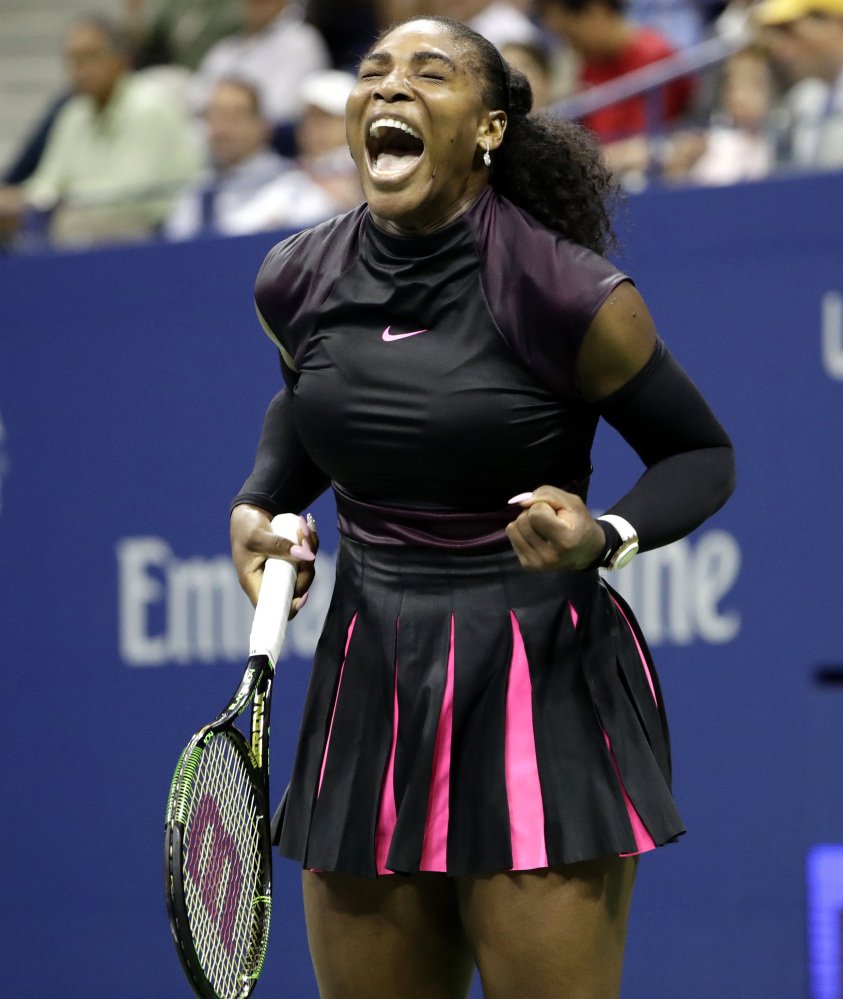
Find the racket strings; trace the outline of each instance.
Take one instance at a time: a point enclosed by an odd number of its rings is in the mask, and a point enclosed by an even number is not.
[[[264,951],[268,904],[260,900],[263,896],[259,804],[243,754],[231,736],[224,732],[212,740],[203,751],[196,771],[183,840],[183,861],[185,900],[195,949],[206,976],[221,999],[234,999],[243,993],[245,983],[260,971]]]

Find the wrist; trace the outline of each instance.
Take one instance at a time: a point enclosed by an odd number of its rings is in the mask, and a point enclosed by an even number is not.
[[[606,543],[600,558],[596,563],[596,567],[602,567],[611,570],[619,569],[628,564],[639,550],[639,540],[637,532],[633,526],[622,517],[610,513],[597,518],[597,522],[603,530]]]

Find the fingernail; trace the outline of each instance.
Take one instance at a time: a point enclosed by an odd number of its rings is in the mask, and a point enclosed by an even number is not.
[[[315,561],[315,556],[307,545],[293,545],[290,549],[290,554],[296,559],[300,561]]]
[[[508,501],[509,504],[517,504],[533,498],[533,492],[524,492],[514,496],[510,499]]]
[[[307,520],[302,516],[300,516],[299,521],[301,531],[304,538],[307,538],[310,534],[310,527]]]
[[[300,611],[306,604],[308,599],[309,593],[305,593],[299,600],[297,606],[297,610]]]

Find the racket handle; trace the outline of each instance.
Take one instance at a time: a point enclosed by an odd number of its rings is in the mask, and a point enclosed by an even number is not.
[[[266,563],[250,635],[250,656],[267,655],[274,667],[277,661],[284,639],[296,576],[296,567],[290,562],[276,558],[269,558]],[[271,522],[272,531],[295,544],[299,541],[300,520],[298,516],[290,513],[277,515]]]

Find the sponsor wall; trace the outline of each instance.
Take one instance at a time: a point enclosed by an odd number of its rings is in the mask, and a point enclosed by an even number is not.
[[[0,646],[3,670],[3,940],[8,991],[35,999],[65,995],[154,999],[189,996],[167,929],[161,876],[163,813],[172,768],[186,736],[218,710],[239,676],[251,612],[227,561],[227,504],[248,471],[264,408],[279,380],[273,348],[260,331],[250,303],[253,277],[274,236],[0,261]],[[729,506],[688,540],[636,560],[615,579],[634,604],[654,648],[672,720],[676,792],[690,832],[681,843],[642,860],[633,915],[623,999],[794,999],[841,996],[839,915],[843,905],[841,758],[843,751],[843,657],[843,533],[837,528],[843,485],[843,241],[839,221],[843,176],[717,190],[651,193],[633,198],[620,221],[619,263],[635,277],[665,338],[708,396],[735,440],[739,464],[739,487]],[[273,774],[277,793],[285,782],[312,648],[330,592],[336,538],[331,502],[323,497],[314,509],[324,539],[314,597],[289,631],[273,711]],[[296,868],[277,862],[274,923],[263,991],[306,999],[316,995],[307,959]],[[602,430],[596,448],[592,505],[604,508],[637,473],[636,459]]]

